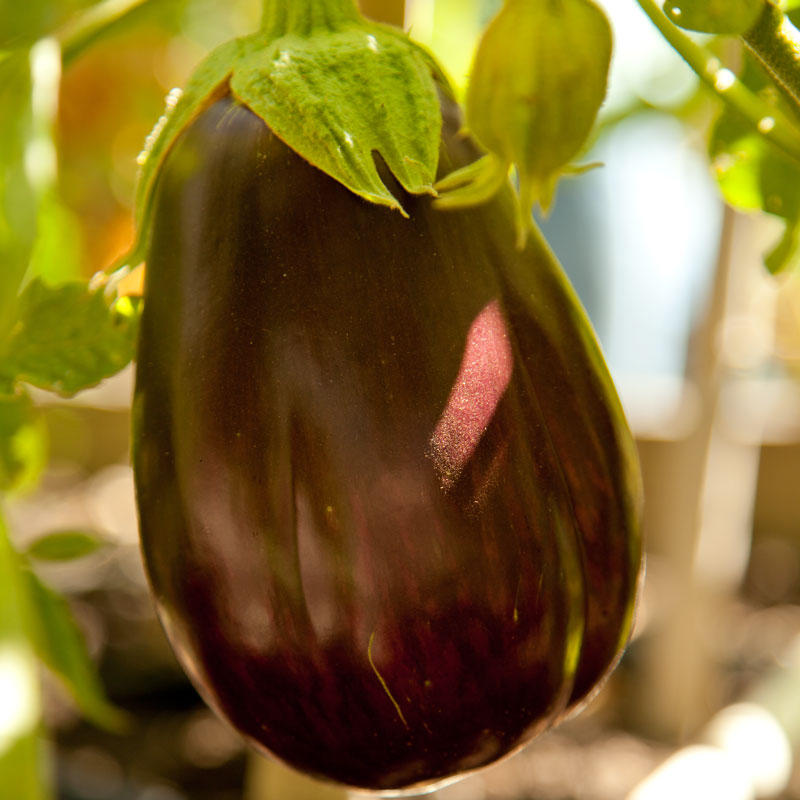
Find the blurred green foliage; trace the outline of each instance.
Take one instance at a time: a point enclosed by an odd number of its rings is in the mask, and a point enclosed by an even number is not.
[[[30,56],[27,51],[8,53],[0,63],[0,117],[6,121],[0,141],[0,262],[4,266],[0,272],[0,335],[9,329],[18,286],[26,270],[35,239],[37,210],[35,193],[24,165],[24,157],[27,144],[32,138],[32,127]]]
[[[0,796],[22,800],[43,800],[51,795],[49,766],[45,758],[40,717],[41,711],[41,698],[31,633],[35,619],[24,578],[16,555],[11,546],[3,522],[0,518],[0,687],[2,687],[3,721],[0,731]]]
[[[748,211],[762,210],[786,221],[785,233],[778,243],[765,256],[765,264],[771,272],[778,272],[798,261],[798,228],[800,220],[800,164],[769,144],[749,122],[730,109],[724,108],[712,130],[709,142],[709,153],[720,188],[727,202],[733,206]],[[751,90],[762,95],[766,101],[787,114],[792,113],[768,77],[750,55],[744,52],[740,78]],[[770,125],[770,116],[763,119],[762,127]]]
[[[28,488],[34,484],[45,464],[47,451],[43,426],[34,409],[32,401],[25,393],[0,396],[0,491],[6,492]]]
[[[85,716],[96,724],[115,731],[124,728],[126,716],[107,700],[92,661],[87,651],[83,635],[75,621],[66,600],[45,583],[25,564],[20,571],[23,579],[23,587],[32,611],[32,639],[36,655],[52,672],[60,678]]]
[[[72,61],[92,44],[121,33],[134,14],[139,25],[148,21],[142,9],[154,10],[156,3],[31,0],[21,3],[3,1],[0,10],[0,180],[0,493],[30,490],[47,459],[46,427],[28,388],[32,385],[63,395],[70,395],[119,371],[133,356],[138,314],[137,301],[119,295],[102,280],[90,285],[87,277],[98,267],[87,267],[80,213],[64,196],[58,149],[65,130],[59,123],[59,102],[64,93],[62,43]],[[45,745],[37,662],[45,665],[58,676],[85,716],[101,726],[119,728],[125,717],[107,701],[85,642],[67,603],[34,573],[25,557],[14,550],[2,520],[2,498],[0,494],[0,706],[0,797],[33,800],[53,796],[51,764]],[[100,540],[80,531],[60,531],[41,538],[29,548],[28,556],[36,561],[84,557],[98,548]],[[161,3],[166,19],[184,4]]]
[[[233,36],[251,32],[258,23],[261,3],[249,0],[0,0],[0,417],[0,706],[0,798],[43,800],[54,794],[42,723],[38,665],[43,663],[59,677],[85,715],[99,724],[117,728],[125,719],[107,700],[67,602],[38,578],[31,565],[91,556],[103,541],[87,531],[59,530],[40,537],[23,552],[16,551],[3,522],[3,495],[33,487],[47,462],[46,428],[30,387],[69,396],[124,368],[134,353],[138,302],[120,293],[118,283],[90,279],[94,273],[108,269],[133,243],[132,213],[137,154],[171,87],[183,84],[194,66],[210,49]],[[770,141],[772,113],[786,122],[800,153],[800,119],[781,91],[746,52],[736,35],[707,40],[694,67],[700,72],[715,60],[714,74],[705,74],[720,113],[709,137],[709,156],[725,200],[739,209],[766,212],[785,221],[785,234],[765,259],[770,271],[797,269],[800,259],[800,163]],[[461,89],[477,33],[501,4],[500,0],[438,0],[428,41],[450,66]],[[744,33],[763,7],[763,0],[666,2],[663,23],[725,34]],[[790,21],[800,21],[800,0],[784,3]],[[740,87],[748,103],[735,109],[730,99]],[[386,0],[393,15],[399,14],[397,0]],[[669,39],[680,52],[683,45],[674,37]],[[728,55],[729,68],[716,57]]]
[[[108,544],[101,535],[81,530],[61,530],[44,535],[32,542],[25,550],[25,555],[34,560],[47,561],[67,561],[96,553]]]
[[[4,0],[0,6],[0,49],[16,49],[23,48],[48,35],[73,17],[76,13],[100,2],[100,0],[61,0],[57,2],[50,0],[27,0],[20,2],[13,0]]]

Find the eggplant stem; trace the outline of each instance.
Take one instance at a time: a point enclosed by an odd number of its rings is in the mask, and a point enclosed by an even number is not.
[[[269,41],[290,34],[308,36],[316,29],[335,30],[347,23],[357,22],[362,18],[353,0],[263,0],[263,9],[261,29]]]

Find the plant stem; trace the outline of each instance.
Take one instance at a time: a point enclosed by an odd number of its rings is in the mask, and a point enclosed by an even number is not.
[[[792,104],[797,112],[800,113],[800,34],[784,15],[780,9],[767,0],[757,23],[742,36],[743,41],[753,55],[784,91],[784,95]]]
[[[354,0],[263,0],[263,12],[261,29],[268,39],[278,38],[289,33],[307,36],[314,30],[319,28],[333,30],[346,23],[358,21],[360,16]]]
[[[402,28],[404,24],[405,12],[405,0],[360,0],[359,4],[362,14],[372,20],[389,24]]]
[[[637,0],[638,4],[676,51],[687,63],[704,83],[710,87],[719,98],[749,121],[751,125],[785,154],[800,162],[800,130],[784,114],[751,91],[711,53],[680,32],[655,4],[654,0]]]
[[[153,3],[153,0],[107,0],[79,14],[74,21],[59,32],[58,38],[62,47],[62,62],[65,67],[72,63],[79,56],[92,44],[99,39],[111,28],[117,25],[134,12],[139,11],[142,6]]]

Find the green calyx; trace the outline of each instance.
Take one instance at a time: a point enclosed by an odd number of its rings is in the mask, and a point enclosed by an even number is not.
[[[178,136],[198,114],[221,96],[229,93],[263,119],[273,132],[302,157],[366,200],[405,213],[398,200],[382,181],[375,164],[374,153],[378,153],[403,188],[411,194],[433,194],[442,123],[437,88],[445,80],[432,56],[398,29],[364,20],[352,0],[265,0],[262,29],[256,34],[226,42],[211,52],[197,68],[182,91],[169,94],[167,109],[150,136],[139,159],[141,168],[136,199],[138,240],[124,261],[131,266],[144,260],[155,189],[163,159]]]

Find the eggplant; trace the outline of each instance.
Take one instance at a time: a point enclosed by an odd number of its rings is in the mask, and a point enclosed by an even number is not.
[[[611,671],[629,636],[641,557],[639,530],[641,486],[633,442],[589,323],[552,254],[536,235],[517,251],[511,188],[477,208],[439,211],[430,196],[408,196],[385,169],[382,176],[409,216],[364,201],[293,152],[249,109],[225,95],[200,113],[171,148],[159,177],[147,267],[134,402],[134,467],[144,560],[161,620],[180,662],[206,701],[255,747],[312,776],[371,791],[417,790],[491,763],[579,708]],[[440,172],[466,165],[479,154],[459,129],[458,108],[445,98]]]

